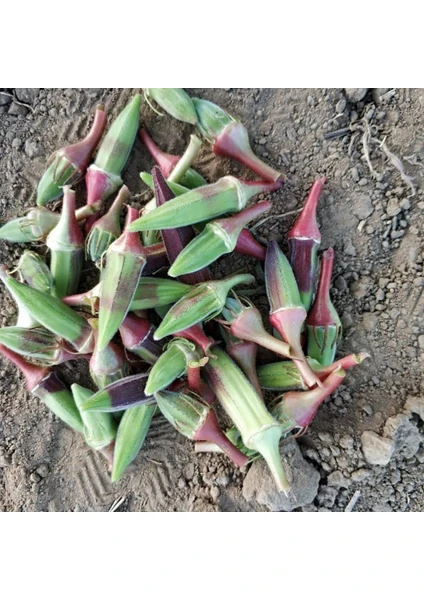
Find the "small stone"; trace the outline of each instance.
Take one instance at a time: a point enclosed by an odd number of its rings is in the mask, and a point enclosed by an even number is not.
[[[328,475],[327,482],[328,486],[338,488],[343,488],[347,489],[351,484],[351,481],[347,478],[339,471],[334,471]]]
[[[344,90],[347,100],[352,103],[357,103],[361,101],[365,96],[368,91],[369,88],[345,88]]]
[[[30,140],[26,140],[25,145],[25,152],[30,158],[34,158],[39,156],[43,153],[42,152],[41,148],[34,142]]]
[[[386,212],[389,217],[393,217],[399,214],[401,211],[397,198],[390,198],[387,205],[387,207]]]
[[[49,467],[46,463],[42,463],[36,470],[36,474],[37,472],[42,478],[46,477],[49,472]]]
[[[339,445],[343,448],[347,450],[352,450],[354,446],[354,441],[353,437],[347,434],[346,434],[341,437],[341,438],[339,442]]]
[[[0,91],[0,106],[4,106],[11,103],[12,101],[12,97],[7,94]]]
[[[317,494],[320,478],[318,471],[302,457],[297,441],[293,440],[281,446],[281,455],[283,459],[283,463],[287,476],[292,488],[287,497],[284,493],[278,492],[274,481],[264,460],[259,460],[253,463],[245,478],[243,486],[243,496],[248,501],[256,500],[260,504],[267,506],[270,511],[285,511],[289,512],[296,508],[312,503]]]
[[[30,475],[30,480],[35,483],[39,483],[41,480],[42,479],[38,473],[35,472]]]
[[[29,112],[27,107],[26,109],[26,107],[16,103],[17,102],[12,102],[9,107],[8,114],[14,116],[26,116]]]
[[[405,412],[409,414],[417,414],[420,418],[420,419],[424,421],[424,398],[410,396],[407,400],[404,407]]]
[[[333,508],[336,498],[338,494],[338,490],[336,488],[328,486],[321,486],[317,498],[317,500],[320,505],[326,508]]]
[[[361,468],[351,473],[351,478],[354,482],[358,483],[363,481],[369,477],[372,473],[371,469]]]
[[[362,449],[366,460],[369,464],[376,465],[386,465],[389,463],[394,451],[394,444],[393,440],[382,437],[371,431],[366,431],[361,435]]]
[[[324,443],[328,445],[332,444],[333,443],[333,439],[331,435],[329,433],[325,432],[321,432],[319,433],[318,434],[318,438]]]
[[[389,504],[384,502],[383,502],[375,504],[372,508],[372,512],[393,512],[393,510]]]
[[[400,203],[400,207],[402,208],[402,210],[408,211],[406,210],[410,210],[411,206],[409,199],[405,198],[407,199],[403,199]]]
[[[368,218],[374,211],[374,209],[371,198],[366,194],[357,194],[352,199],[351,205],[353,214],[360,220],[364,220]]]
[[[374,331],[376,328],[378,321],[378,315],[375,313],[369,313],[369,312],[363,314],[363,326],[365,330],[365,331],[370,332]]]
[[[347,288],[347,283],[344,277],[340,275],[340,276],[337,277],[334,283],[334,286],[337,290],[342,292],[346,290]]]
[[[389,284],[390,280],[387,278],[379,278],[379,282],[378,283],[380,288],[384,288]]]
[[[15,92],[17,99],[28,104],[33,104],[35,100],[39,94],[40,88],[15,88]]]
[[[344,253],[349,256],[355,257],[356,255],[356,250],[351,241],[352,240],[347,239],[344,245]]]
[[[396,454],[408,459],[413,457],[417,452],[421,443],[421,436],[418,427],[410,421],[407,414],[401,414],[391,417],[386,421],[383,433],[388,438],[390,438],[394,441]]]
[[[218,487],[216,486],[212,486],[210,490],[210,494],[213,501],[216,502],[218,499],[220,495],[220,491]]]
[[[190,463],[184,467],[183,473],[185,478],[189,481],[193,478],[194,474],[194,464],[192,463]]]
[[[424,277],[416,277],[418,278],[414,278],[413,283],[415,287],[424,287]]]
[[[14,138],[12,142],[12,147],[15,148],[20,148],[22,144],[22,142],[20,138]]]
[[[360,299],[364,297],[368,294],[370,287],[370,283],[367,279],[363,278],[359,280],[352,283],[350,287],[350,291],[351,291],[354,298],[356,299]]]
[[[339,114],[343,113],[346,107],[346,100],[345,98],[341,98],[337,103],[335,109],[336,109],[336,113]]]
[[[223,487],[227,487],[230,482],[230,477],[227,475],[220,475],[222,476],[218,476],[215,481],[217,485],[219,485]]]

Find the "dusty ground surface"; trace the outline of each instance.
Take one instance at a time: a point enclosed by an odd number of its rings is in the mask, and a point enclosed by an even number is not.
[[[247,124],[256,153],[291,176],[289,185],[271,196],[275,216],[300,208],[314,179],[326,174],[327,180],[319,211],[324,247],[334,246],[336,253],[333,300],[343,320],[345,336],[338,355],[367,350],[372,358],[349,374],[344,385],[322,408],[306,436],[283,447],[287,470],[293,479],[295,498],[283,499],[276,495],[261,462],[237,473],[222,456],[194,455],[191,444],[176,433],[161,418],[157,418],[140,455],[121,482],[110,484],[103,459],[85,446],[81,437],[52,417],[44,406],[25,391],[22,378],[12,365],[0,359],[0,511],[106,511],[119,499],[121,511],[262,511],[273,510],[342,511],[352,509],[356,511],[421,511],[424,507],[424,396],[421,383],[424,354],[424,293],[423,256],[424,192],[423,186],[424,136],[424,91],[397,89],[392,97],[386,90],[369,90],[363,99],[357,89],[347,95],[342,89],[207,89],[188,92],[214,101]],[[0,95],[0,223],[22,214],[34,199],[33,193],[50,154],[66,143],[77,141],[87,130],[95,103],[102,102],[114,117],[133,94],[134,90],[104,89],[9,89]],[[169,118],[159,118],[144,104],[141,116],[157,141],[168,152],[182,153],[191,129]],[[138,174],[153,165],[138,140],[123,179],[141,207],[147,195]],[[196,166],[211,181],[227,173],[244,176],[248,173],[234,163],[216,158],[205,148]],[[295,214],[269,221],[256,231],[260,239],[277,239],[286,251],[285,235],[295,218]],[[407,175],[413,178],[416,194],[379,144],[371,142],[369,161],[378,176],[370,173],[364,143],[368,123],[371,134],[400,159]],[[3,288],[0,292],[2,326],[14,324],[15,307]],[[0,242],[0,260],[11,268],[24,247]],[[81,361],[60,370],[67,381],[84,381],[87,366]],[[242,265],[255,272],[254,260],[221,260],[215,272],[223,275]],[[328,139],[324,135],[351,125],[354,133]],[[256,302],[266,310],[266,295],[260,290]]]

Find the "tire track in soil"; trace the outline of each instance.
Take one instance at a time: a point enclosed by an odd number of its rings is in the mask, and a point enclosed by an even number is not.
[[[106,479],[105,472],[105,464],[101,462],[100,456],[90,451],[85,460],[83,465],[76,475],[76,480],[79,485],[79,489],[84,499],[89,507],[95,506],[105,506],[111,503],[114,498],[114,493],[112,489],[112,484]]]

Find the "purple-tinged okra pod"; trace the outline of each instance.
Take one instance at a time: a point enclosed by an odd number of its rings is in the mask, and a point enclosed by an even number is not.
[[[264,403],[242,372],[223,350],[215,348],[215,358],[211,357],[204,368],[207,382],[214,392],[222,406],[240,433],[247,448],[258,451],[266,461],[276,483],[278,490],[288,493],[290,486],[283,468],[279,451],[279,442],[282,435],[282,429],[275,419],[267,410]]]
[[[125,349],[136,355],[149,364],[154,365],[161,355],[163,350],[163,343],[154,340],[153,336],[156,328],[145,318],[129,313],[125,318],[119,329],[121,340]]]
[[[263,389],[277,391],[287,391],[295,389],[302,390],[307,390],[308,386],[304,382],[295,364],[291,361],[283,361],[259,366],[257,369],[258,378],[260,384]]]
[[[333,393],[343,380],[346,374],[344,370],[339,367],[329,375],[323,382],[323,388],[315,387],[314,389],[306,391],[290,391],[285,393],[280,401],[273,407],[271,411],[275,418],[281,423],[288,422],[294,423],[296,427],[305,431],[315,416],[319,407],[328,396]]]
[[[107,459],[109,469],[111,470],[113,462],[114,447],[117,431],[117,426],[116,422],[111,414],[107,413],[80,411],[81,418],[83,423],[83,433],[86,443],[92,448],[100,452]],[[75,383],[71,385],[71,389],[74,400],[78,408],[93,395],[92,391]]]
[[[144,389],[148,374],[144,373],[138,374],[129,376],[114,382],[96,393],[81,406],[81,410],[105,412],[116,412],[137,406],[147,404],[154,402],[152,397],[145,395]]]
[[[83,430],[83,423],[78,409],[70,392],[59,378],[55,372],[51,372],[49,368],[33,365],[29,363],[23,358],[0,344],[0,354],[11,361],[23,374],[25,378],[28,391],[39,399],[57,416],[64,422],[72,428],[80,432]]]
[[[130,306],[130,311],[138,310],[142,310],[164,306],[175,303],[191,290],[191,286],[171,279],[142,276]]]
[[[200,367],[207,363],[208,358],[205,358],[199,348],[193,343],[183,338],[175,338],[169,343],[164,351],[153,366],[150,372],[146,383],[145,390],[146,395],[152,395],[166,388],[177,379],[183,376],[187,371],[189,367]]]
[[[156,111],[150,103],[151,99],[170,115],[176,119],[193,125],[197,125],[197,114],[191,98],[188,95],[182,88],[145,88],[144,93],[145,99],[152,109]]]
[[[37,320],[35,319],[27,308],[24,302],[22,302],[18,295],[13,291],[13,287],[11,287],[11,282],[15,281],[10,275],[5,265],[0,265],[0,279],[8,290],[16,304],[18,311],[18,316],[16,324],[19,327],[27,328],[36,327],[38,324]]]
[[[166,419],[183,435],[189,439],[197,441],[205,441],[212,442],[218,445],[231,460],[239,467],[244,467],[248,462],[248,458],[239,451],[230,441],[221,430],[214,410],[196,394],[187,390],[184,392],[172,392],[164,390],[156,393],[155,397],[158,407]]]
[[[306,311],[301,301],[299,292],[293,272],[289,262],[275,241],[268,242],[265,264],[265,278],[267,294],[270,307],[270,323],[276,329],[283,339],[291,348],[291,358],[295,363],[301,375],[309,387],[316,385],[322,385],[306,361],[301,344],[301,331],[306,318]]]
[[[102,136],[106,125],[107,117],[102,105],[98,105],[96,111],[93,124],[91,129],[87,136],[81,141],[58,150],[51,158],[49,166],[39,182],[37,192],[37,205],[43,205],[62,196],[62,186],[69,185],[76,185],[83,177],[93,154]]]
[[[168,179],[178,163],[181,157],[176,155],[172,155],[164,152],[154,142],[146,128],[144,127],[138,133],[140,139],[156,163],[166,179]],[[190,167],[180,180],[181,185],[189,189],[193,189],[206,184],[206,180],[196,171]]]
[[[16,270],[24,281],[33,288],[37,289],[49,294],[52,292],[54,282],[52,273],[42,258],[35,252],[26,249],[21,256],[17,266]]]
[[[253,182],[243,181],[231,176],[227,176],[214,183],[190,191],[167,202],[136,220],[131,226],[131,231],[140,231],[154,229],[169,229],[186,226],[213,219],[227,213],[232,213],[241,211],[252,197],[260,193],[270,192],[280,188],[282,182]]]
[[[196,238],[192,226],[186,226],[167,229],[162,231],[162,236],[170,264],[172,266],[186,246]],[[173,200],[175,195],[166,182],[159,168],[154,167],[152,172],[157,206],[162,206]],[[211,279],[211,275],[208,269],[202,268],[195,272],[181,277],[183,283],[194,285]]]
[[[98,337],[97,341],[98,351],[104,350],[107,345],[117,332],[128,312],[137,289],[143,269],[146,263],[146,256],[138,234],[129,231],[129,225],[136,218],[138,213],[134,208],[128,207],[127,219],[123,234],[109,246],[105,256],[105,266],[102,271],[99,310]]]
[[[307,338],[307,346],[308,356],[316,360],[322,366],[327,366],[333,363],[336,351],[337,342],[341,339],[342,331],[342,324],[335,308],[331,301],[330,296],[331,279],[334,259],[334,252],[331,247],[323,253],[321,260],[321,269],[317,292],[314,302],[306,320]]]
[[[231,333],[225,326],[221,325],[221,333],[226,345],[226,352],[240,368],[258,394],[263,400],[263,393],[258,380],[256,363],[258,346],[256,342],[242,340]]]
[[[205,402],[210,405],[215,401],[215,394],[211,389],[203,380],[201,376],[201,366],[191,366],[189,365],[187,369],[187,386],[190,391],[196,394]],[[171,385],[168,391],[176,391],[171,389]]]
[[[145,247],[146,260],[146,264],[143,271],[143,274],[148,275],[154,275],[161,270],[165,268],[169,267],[169,262],[164,244],[162,242],[153,245]]]
[[[168,271],[168,275],[172,277],[178,277],[188,273],[192,273],[210,265],[222,256],[231,252],[236,248],[238,238],[245,225],[255,218],[267,211],[273,206],[269,201],[262,201],[247,208],[232,217],[215,220],[208,223],[201,233],[192,240],[182,251],[175,260]]]
[[[88,170],[85,178],[87,189],[87,204],[90,205],[100,200],[104,200],[117,190],[122,184],[121,174],[127,161],[135,140],[138,127],[141,101],[141,97],[138,93],[127,105],[113,122],[101,144],[95,160]],[[92,217],[86,221],[85,230],[87,234],[97,218]]]
[[[143,445],[154,415],[156,411],[156,404],[145,404],[147,405],[137,406],[126,410],[119,424],[114,451],[114,457],[111,478],[112,483],[118,481],[135,458]]]
[[[130,198],[130,193],[127,186],[122,186],[116,198],[106,214],[98,220],[92,227],[85,241],[86,254],[94,263],[99,264],[104,254],[109,247],[121,234],[120,218],[124,203]]]
[[[321,242],[321,236],[316,217],[317,206],[326,178],[323,177],[314,183],[309,194],[304,207],[293,227],[288,234],[290,254],[289,252],[289,258],[298,287],[301,300],[306,311],[308,311],[312,303],[317,281],[318,263],[317,254],[319,246]]]
[[[67,341],[80,353],[91,353],[94,347],[94,342],[93,331],[86,319],[58,299],[46,293],[19,282],[8,276],[7,281],[7,286],[13,297],[20,301],[34,320],[59,337]],[[0,275],[2,271],[0,266]]]
[[[23,243],[41,241],[45,241],[47,236],[58,223],[60,219],[60,214],[53,212],[42,206],[38,206],[29,210],[26,216],[11,220],[0,228],[0,238],[10,242]],[[76,210],[75,215],[77,221],[80,222],[95,214],[100,210],[101,202],[98,202],[90,206],[85,206]]]
[[[50,372],[50,368],[43,366],[31,364],[18,354],[12,351],[0,343],[0,354],[12,362],[21,372],[25,378],[27,389],[30,391],[38,385]]]
[[[240,234],[239,234],[235,248],[235,251],[245,255],[250,256],[259,260],[263,262],[266,256],[266,250],[254,237],[248,228],[243,228]]]
[[[161,339],[174,333],[179,332],[204,321],[209,320],[217,316],[222,310],[225,304],[227,296],[231,289],[236,286],[242,284],[251,284],[256,280],[252,275],[244,274],[239,274],[228,277],[218,281],[213,280],[198,284],[169,310],[155,333],[155,339]]]
[[[195,107],[198,119],[197,127],[202,136],[212,144],[212,150],[215,155],[233,158],[267,181],[284,181],[286,178],[282,173],[277,171],[265,163],[255,155],[251,147],[247,130],[244,125],[218,106],[211,102],[196,98],[191,99]]]
[[[287,391],[295,389],[307,391],[308,387],[302,378],[295,365],[292,361],[283,361],[259,366],[257,371],[260,384],[264,389],[279,391]],[[368,353],[363,352],[346,356],[325,367],[324,367],[317,361],[307,356],[307,362],[322,382],[333,372],[337,369],[349,370],[355,366],[361,364],[365,359],[370,357]]]
[[[43,327],[24,328],[22,327],[5,327],[0,329],[0,343],[13,351],[29,360],[45,366],[53,366],[82,357],[71,348],[68,347],[66,343],[56,338],[56,336]]]
[[[99,350],[97,343],[96,344],[89,362],[89,368],[91,377],[96,386],[100,389],[104,388],[108,385],[125,377],[129,374],[129,366],[123,349],[111,340],[103,350]],[[98,338],[97,324],[95,318],[91,322],[93,328],[96,343]]]
[[[260,312],[253,304],[246,299],[241,300],[237,297],[238,299],[228,298],[222,314],[231,334],[237,338],[246,341],[253,342],[272,351],[284,357],[291,358],[292,354],[290,346],[285,342],[274,337],[265,330]]]
[[[51,253],[50,269],[53,276],[54,284],[52,294],[56,297],[60,299],[76,292],[79,284],[84,258],[84,237],[79,227],[75,217],[75,192],[68,186],[64,186],[63,190],[64,196],[62,210],[59,222],[56,226],[49,234],[46,240],[46,244]]]

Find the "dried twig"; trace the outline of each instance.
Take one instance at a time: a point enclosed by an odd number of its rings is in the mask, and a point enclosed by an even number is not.
[[[361,493],[358,489],[354,494],[349,502],[346,507],[344,512],[352,512],[352,511],[358,500],[360,496]]]
[[[302,208],[276,215],[271,215],[261,220],[255,224],[251,227],[250,226],[250,231],[252,231],[259,227],[269,220],[271,219],[275,219],[284,218],[300,212],[303,210],[303,206]]]

